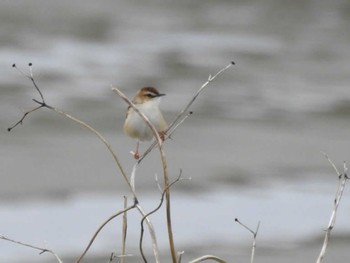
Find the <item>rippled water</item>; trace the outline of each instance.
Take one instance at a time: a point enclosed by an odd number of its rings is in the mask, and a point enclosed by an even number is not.
[[[239,191],[241,199],[251,200],[253,195],[263,198],[265,191],[282,191],[286,187],[292,187],[294,194],[300,193],[309,201],[309,192],[318,192],[320,204],[328,199],[332,201],[336,180],[334,171],[320,152],[325,151],[341,169],[343,160],[348,160],[350,101],[350,36],[348,32],[350,21],[350,2],[341,0],[301,1],[161,1],[153,0],[146,3],[139,1],[58,1],[20,0],[0,2],[0,111],[1,132],[0,196],[3,207],[14,206],[30,198],[34,206],[38,200],[68,200],[81,193],[98,195],[113,194],[129,194],[107,151],[93,136],[73,123],[43,109],[28,117],[21,126],[8,133],[5,129],[21,118],[21,113],[35,106],[31,100],[38,97],[30,81],[10,67],[14,63],[27,72],[27,62],[33,62],[35,79],[45,95],[47,102],[87,122],[100,130],[116,150],[127,171],[131,170],[133,161],[129,153],[135,143],[121,134],[126,105],[110,89],[111,84],[118,86],[131,97],[140,86],[154,85],[167,95],[161,103],[167,120],[171,120],[209,76],[234,60],[237,64],[213,82],[197,100],[193,106],[194,115],[177,131],[166,145],[170,175],[175,179],[181,167],[184,177],[192,177],[191,182],[183,182],[173,191],[188,195],[193,202],[203,197],[209,200],[223,192],[228,196],[221,198],[223,206]],[[143,173],[137,178],[140,193],[147,195],[158,191],[153,175],[161,172],[156,151],[142,166]],[[230,208],[233,217],[245,216],[254,222],[262,218],[255,218],[250,206],[236,204],[236,209]],[[15,230],[21,223],[10,216],[7,220],[16,222],[5,228],[0,233],[25,239],[31,239]],[[276,220],[276,228],[294,223]],[[343,216],[349,204],[344,203],[339,217]],[[271,231],[265,234],[269,240],[275,239]],[[275,206],[298,205],[297,201],[291,204],[286,202]],[[295,227],[289,227],[286,232],[293,233]],[[337,230],[341,233],[347,230],[342,226]],[[186,207],[181,200],[173,200]],[[322,219],[326,226],[328,216]],[[9,244],[0,243],[1,249]],[[188,230],[178,230],[180,235]],[[44,234],[37,239],[47,239]],[[330,212],[331,206],[322,212]]]

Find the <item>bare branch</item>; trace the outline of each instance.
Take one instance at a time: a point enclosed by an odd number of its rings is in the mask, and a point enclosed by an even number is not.
[[[347,174],[347,167],[345,161],[344,163],[343,170],[343,174],[339,173],[339,172],[334,163],[329,159],[327,155],[325,155],[325,156],[332,166],[336,172],[338,176],[338,185],[334,201],[333,210],[327,227],[323,244],[322,248],[316,262],[321,263],[323,260],[325,256],[328,245],[331,232],[335,225],[337,212],[345,187],[346,183],[349,178]]]
[[[33,64],[32,63],[28,63],[30,73],[28,74],[25,73],[14,64],[11,66],[14,68],[21,74],[31,80],[31,81],[39,94],[43,104],[45,104],[45,101],[42,93],[38,87],[35,81],[33,76],[33,72],[32,68]]]
[[[260,226],[260,220],[258,223],[255,231],[253,230],[243,223],[237,218],[235,218],[235,222],[236,222],[242,226],[246,229],[251,233],[252,233],[253,237],[253,242],[251,256],[251,263],[255,262],[254,261],[255,252],[256,246],[256,240],[257,236]]]
[[[165,133],[167,134],[166,139],[175,131],[180,124],[192,114],[192,111],[188,112],[189,109],[200,94],[203,90],[206,87],[220,75],[236,63],[233,60],[232,62],[223,68],[218,71],[214,76],[209,75],[209,77],[207,81],[202,85],[191,99],[187,105],[181,110],[171,123]],[[155,147],[156,143],[157,142],[153,142],[151,145],[139,159],[138,162],[140,163],[151,150]]]
[[[2,235],[0,235],[0,239],[17,244],[23,246],[31,248],[37,250],[42,251],[38,254],[49,253],[51,254],[56,258],[57,262],[62,263],[62,262],[58,255],[53,251],[52,250],[43,248],[26,243],[12,239]]]
[[[194,112],[190,111],[174,126],[169,130],[169,128],[165,134],[164,140],[168,140],[166,139],[171,138],[171,136],[174,132],[189,116],[193,114],[193,113]],[[138,163],[142,163],[141,162],[153,149],[157,144],[157,141],[155,140],[148,149],[144,152],[140,158],[139,157]]]
[[[19,73],[30,79],[40,96],[43,101],[39,101],[33,98],[33,101],[41,105],[25,113],[21,119],[13,126],[7,129],[10,131],[18,125],[23,123],[23,121],[27,115],[39,109],[44,107],[49,109],[57,113],[62,116],[71,120],[85,128],[97,136],[100,141],[106,146],[113,158],[116,164],[128,186],[133,195],[133,198],[137,199],[136,195],[122,166],[116,154],[113,150],[109,142],[95,129],[86,123],[63,111],[51,106],[46,103],[43,95],[40,89],[36,83],[32,71],[32,63],[29,63],[30,75],[26,74],[13,63],[13,67],[16,68]]]
[[[7,129],[9,133],[13,128],[14,128],[20,124],[22,125],[24,120],[28,114],[29,114],[45,106],[41,105],[40,106],[33,108],[33,109],[26,112],[25,112],[20,120],[12,126],[8,128]]]
[[[208,79],[199,89],[189,102],[183,109],[175,118],[173,122],[169,125],[169,129],[179,121],[186,113],[196,99],[205,87],[209,85],[212,81],[222,73],[232,66],[236,64],[232,61],[232,62],[223,68],[221,69],[213,76],[210,75]]]
[[[125,263],[124,256],[126,252],[126,246],[127,228],[127,213],[126,211],[123,215],[122,233],[122,247],[121,252],[120,263]],[[128,208],[127,207],[127,198],[128,197],[124,196],[124,209]]]
[[[331,165],[334,170],[338,176],[341,176],[341,174],[334,163],[329,157],[326,153],[322,152],[321,152],[327,160]]]

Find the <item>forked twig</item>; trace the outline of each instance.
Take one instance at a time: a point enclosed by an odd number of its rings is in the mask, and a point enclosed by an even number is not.
[[[132,193],[134,198],[136,198],[136,195],[132,188],[128,178],[116,154],[112,148],[110,144],[104,137],[101,133],[86,123],[63,111],[47,104],[45,101],[43,94],[38,86],[35,81],[33,74],[32,67],[32,63],[29,63],[30,73],[29,75],[25,73],[14,64],[13,63],[13,67],[21,74],[27,78],[30,79],[40,96],[41,100],[33,99],[33,101],[40,105],[24,113],[22,117],[17,123],[7,129],[10,131],[18,125],[23,123],[24,119],[31,113],[39,109],[44,107],[50,109],[62,116],[71,120],[85,128],[97,136],[100,141],[106,146],[113,158],[124,179],[128,185],[129,188]]]
[[[255,254],[256,244],[256,240],[260,225],[260,220],[258,223],[256,230],[254,231],[246,225],[243,223],[237,218],[235,218],[235,222],[236,222],[242,226],[250,232],[252,233],[253,237],[253,242],[251,256],[251,263],[253,263]]]
[[[189,109],[194,102],[202,91],[206,87],[220,75],[225,71],[235,64],[235,62],[231,60],[231,63],[226,66],[218,71],[217,73],[213,75],[209,75],[208,80],[199,88],[195,94],[188,103],[178,114],[171,123],[166,131],[166,135],[165,139],[169,138],[170,135],[177,129],[178,125],[179,124],[180,124],[192,114],[192,111],[188,112]],[[152,150],[157,144],[156,140],[150,146],[139,159],[138,162],[140,163]]]
[[[343,169],[343,173],[340,173],[338,169],[337,169],[335,165],[325,153],[324,155],[328,161],[332,166],[338,176],[338,186],[336,192],[334,202],[333,209],[326,231],[323,244],[319,255],[316,262],[321,263],[323,260],[325,256],[328,245],[331,232],[335,226],[336,218],[337,211],[345,188],[346,183],[349,178],[347,174],[347,170],[348,170],[346,163],[344,161]]]
[[[37,250],[42,251],[38,254],[49,253],[51,254],[56,258],[57,262],[62,263],[62,262],[58,255],[53,251],[52,250],[43,248],[26,243],[12,239],[2,235],[0,235],[0,239],[17,244],[23,246],[31,248]]]

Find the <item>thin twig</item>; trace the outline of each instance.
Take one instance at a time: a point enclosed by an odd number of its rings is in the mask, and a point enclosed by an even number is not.
[[[253,242],[251,256],[251,263],[255,262],[254,261],[255,252],[256,246],[256,240],[257,236],[260,226],[260,220],[258,223],[255,231],[253,230],[243,223],[237,218],[235,218],[235,222],[236,222],[242,226],[250,232],[252,233],[253,237]]]
[[[33,65],[32,63],[28,63],[29,69],[29,74],[24,73],[21,69],[16,66],[16,64],[13,64],[12,67],[16,69],[19,73],[29,79],[30,79],[38,93],[39,93],[41,99],[44,104],[45,104],[44,96],[43,95],[41,91],[38,87],[36,83],[33,75],[33,71],[32,67]]]
[[[231,61],[231,63],[226,66],[218,71],[215,75],[209,75],[208,80],[202,85],[191,99],[187,105],[181,110],[168,127],[167,131],[166,129],[166,134],[170,133],[169,134],[169,135],[174,132],[178,125],[176,124],[180,123],[181,124],[188,116],[192,114],[192,111],[188,112],[189,109],[194,102],[202,91],[206,87],[213,81],[221,74],[232,66],[235,65],[235,61]],[[146,155],[148,155],[155,146],[156,145],[156,141],[151,144],[151,145],[139,159],[138,161],[139,163],[144,159]],[[165,139],[169,138],[169,136],[168,135]],[[174,129],[172,127],[176,126]]]
[[[62,262],[58,255],[53,251],[52,250],[43,248],[26,243],[12,239],[2,235],[0,235],[0,239],[17,244],[23,246],[31,248],[37,250],[42,251],[38,254],[49,253],[51,254],[56,258],[57,262],[62,263]]]
[[[176,253],[173,235],[171,219],[170,195],[169,187],[169,179],[168,174],[167,163],[164,150],[163,149],[163,142],[161,138],[153,124],[149,120],[145,114],[141,112],[131,100],[127,98],[125,94],[123,94],[117,87],[112,87],[112,90],[118,94],[129,106],[133,108],[136,113],[141,117],[152,131],[155,138],[156,138],[160,154],[163,170],[164,185],[166,200],[166,212],[167,226],[169,243],[172,260],[173,263],[176,263]]]
[[[146,213],[140,205],[137,205],[136,207],[145,220],[149,230],[151,238],[153,251],[155,257],[155,261],[156,263],[160,263],[159,249],[158,247],[157,238],[154,227],[149,217],[145,217],[146,215]]]
[[[218,71],[214,76],[209,75],[208,80],[203,84],[192,98],[190,101],[183,109],[175,118],[173,122],[169,125],[169,129],[170,128],[177,123],[177,121],[181,119],[183,115],[185,115],[188,110],[193,103],[205,87],[213,81],[218,76],[232,66],[236,64],[235,63],[234,61],[230,61],[232,62],[226,66]]]
[[[318,263],[322,262],[325,256],[328,245],[331,232],[335,226],[336,218],[337,211],[345,188],[346,183],[349,178],[347,174],[347,169],[348,169],[345,162],[344,163],[343,169],[343,173],[341,174],[334,164],[326,154],[325,156],[336,172],[338,176],[338,185],[335,196],[332,214],[331,215],[326,231],[323,244],[319,255],[316,262]]]
[[[179,181],[181,180],[182,171],[181,169],[178,178],[175,180],[170,184],[169,183],[168,189],[165,189],[163,191],[161,195],[161,199],[160,202],[157,207],[148,213],[142,218],[141,223],[141,230],[139,246],[140,252],[143,259],[145,263],[147,263],[147,260],[144,254],[143,249],[143,237],[144,229],[143,224],[146,219],[148,219],[148,217],[160,209],[163,203],[164,199],[166,193],[169,188]]]
[[[127,228],[127,213],[126,211],[123,215],[122,234],[122,247],[121,252],[120,263],[124,263],[125,262],[124,257],[125,253],[126,255],[126,246]],[[127,207],[127,198],[128,197],[124,196],[124,209],[128,208]]]
[[[112,252],[109,259],[108,263],[112,263],[113,261],[116,257],[114,253]]]
[[[178,262],[176,263],[181,263],[182,261],[182,256],[184,253],[184,251],[179,251],[177,254]]]
[[[122,214],[123,214],[130,210],[135,208],[137,204],[136,200],[134,200],[134,204],[133,205],[126,208],[111,216],[104,222],[101,225],[96,231],[91,239],[88,244],[86,248],[76,261],[76,263],[80,263],[83,258],[86,254],[90,248],[97,236],[100,232],[110,221],[119,216]]]
[[[24,113],[21,119],[16,123],[12,126],[7,128],[8,132],[9,132],[14,128],[20,124],[22,125],[23,124],[23,120],[25,119],[27,115],[45,106],[41,105],[39,106],[34,108]]]
[[[102,143],[106,146],[113,158],[117,166],[123,177],[129,188],[129,189],[133,195],[134,196],[132,197],[137,199],[136,194],[132,187],[127,175],[122,166],[116,154],[112,148],[111,144],[106,140],[102,134],[92,127],[86,123],[78,119],[71,115],[66,113],[63,111],[53,107],[50,107],[53,111],[77,123],[90,131],[96,135]]]
[[[226,263],[226,261],[216,256],[212,255],[206,255],[201,257],[200,257],[189,262],[190,263],[197,263],[202,262],[208,260],[213,260],[220,263]]]
[[[175,131],[189,116],[193,114],[193,113],[194,112],[190,111],[177,123],[171,129],[167,131],[165,135],[164,140],[166,140],[169,138],[171,138],[171,136]],[[157,144],[157,142],[155,139],[153,142],[148,148],[142,155],[139,159],[137,163],[139,164],[153,149]]]
[[[41,97],[41,101],[34,99],[32,100],[36,103],[40,105],[39,106],[25,113],[21,119],[14,125],[7,130],[10,131],[18,125],[23,123],[23,120],[31,113],[39,109],[44,107],[52,110],[62,116],[71,120],[85,128],[97,136],[100,141],[106,146],[113,158],[116,164],[133,195],[133,198],[137,198],[135,193],[123,168],[116,154],[113,150],[109,142],[95,129],[86,123],[65,112],[47,104],[42,93],[40,89],[36,83],[32,71],[32,63],[29,63],[30,71],[30,75],[26,74],[13,63],[13,67],[17,69],[18,72],[31,80],[35,88]]]

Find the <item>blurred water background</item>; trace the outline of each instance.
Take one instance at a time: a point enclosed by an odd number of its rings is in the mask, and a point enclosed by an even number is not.
[[[193,105],[194,114],[176,132],[165,145],[171,178],[175,179],[182,168],[184,177],[192,179],[179,182],[172,190],[173,220],[177,249],[185,251],[184,260],[207,254],[222,256],[230,262],[249,262],[251,239],[250,233],[234,222],[235,216],[253,228],[261,221],[256,259],[260,262],[314,262],[318,254],[331,211],[338,178],[321,152],[327,153],[341,170],[343,161],[349,161],[350,102],[350,2],[345,0],[318,0],[290,1],[285,0],[215,1],[124,0],[86,1],[2,0],[0,4],[0,143],[0,234],[22,241],[53,249],[69,262],[81,252],[98,226],[113,213],[122,207],[123,195],[130,195],[109,153],[93,135],[70,121],[44,109],[29,116],[22,125],[8,133],[7,128],[19,120],[23,112],[35,106],[31,99],[39,97],[32,84],[10,66],[14,63],[27,72],[28,61],[34,64],[34,75],[48,103],[62,109],[94,126],[111,142],[126,170],[130,172],[134,162],[129,152],[135,144],[122,133],[126,104],[111,91],[111,84],[116,85],[131,97],[141,86],[154,86],[166,94],[161,105],[167,119],[171,120],[209,76],[234,60],[237,64],[213,82]],[[157,206],[160,198],[154,175],[161,175],[159,155],[156,150],[142,163],[137,178],[137,187],[142,205],[149,210]],[[328,262],[342,262],[348,257],[350,202],[349,193],[345,192],[327,256]],[[120,250],[120,221],[116,220],[97,239],[87,257],[92,262],[107,262],[111,252]],[[34,251],[0,240],[0,262],[55,262],[49,255],[39,255]],[[139,216],[135,211],[130,216],[128,244],[128,252],[134,255],[129,262],[140,262],[138,250]],[[164,213],[153,216],[163,256],[168,257]],[[147,255],[151,258],[150,241],[146,239]]]

